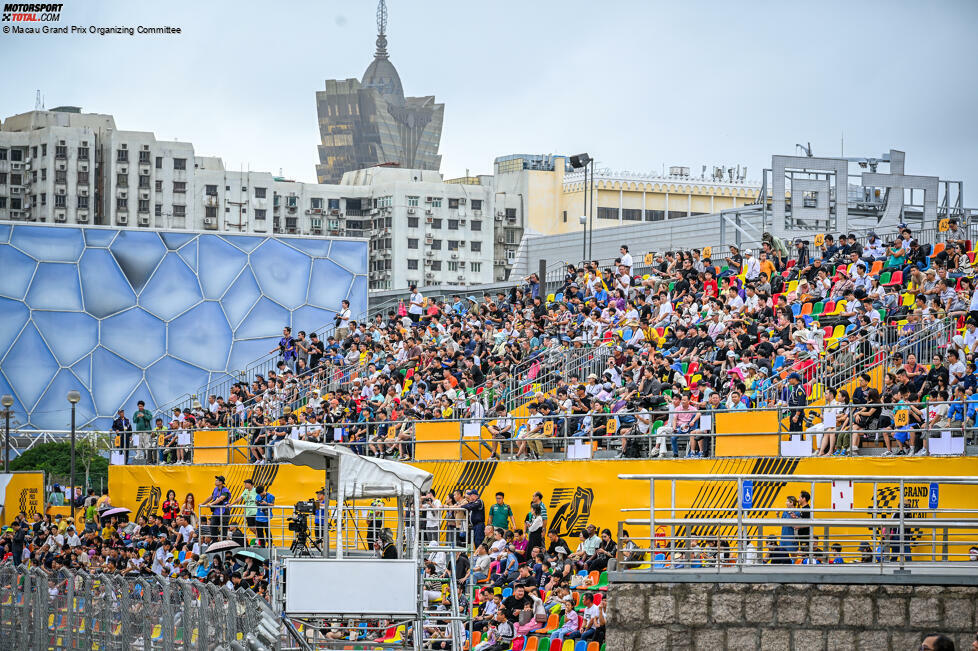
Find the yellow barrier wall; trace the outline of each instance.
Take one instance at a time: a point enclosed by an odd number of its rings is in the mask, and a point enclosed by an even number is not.
[[[199,431],[194,431],[194,459],[195,463],[227,463],[228,459],[228,439],[226,431],[219,431],[201,430]],[[244,461],[248,460],[246,455]]]
[[[4,499],[1,519],[3,525],[9,524],[20,511],[24,511],[30,519],[35,513],[43,513],[45,500],[44,489],[44,473],[40,471],[23,471],[25,472],[0,473],[0,485]]]
[[[742,436],[718,436],[715,440],[715,455],[722,457],[748,457],[771,456],[777,457],[780,453],[779,444],[779,436],[775,434],[766,435],[746,434]],[[750,432],[778,432],[777,410],[742,410],[716,414],[716,432],[720,434]]]
[[[882,507],[896,507],[900,477],[978,476],[978,460],[971,458],[921,459],[831,458],[790,459],[616,460],[509,462],[480,461],[413,463],[435,475],[434,490],[441,500],[454,489],[478,489],[489,507],[496,491],[503,491],[520,524],[529,507],[529,498],[537,489],[543,493],[550,525],[566,536],[589,523],[615,530],[618,520],[641,517],[637,513],[621,514],[621,508],[648,508],[649,490],[647,482],[618,480],[618,474],[677,473],[737,475],[754,474],[784,475],[783,482],[755,486],[754,509],[781,509],[787,496],[811,489],[811,483],[790,480],[792,475],[876,475],[890,477],[894,480],[877,484],[877,503]],[[131,508],[135,514],[157,513],[161,497],[172,487],[182,502],[186,492],[194,492],[197,504],[206,500],[213,488],[215,475],[223,474],[236,502],[246,477],[269,488],[279,505],[291,505],[300,500],[312,499],[322,483],[322,474],[307,467],[272,464],[259,466],[239,465],[159,467],[145,466],[111,466],[108,483],[114,504]],[[677,483],[677,517],[723,517],[723,513],[699,511],[684,513],[685,508],[735,508],[739,499],[734,482],[722,485],[691,481]],[[975,486],[941,485],[939,493],[939,508],[975,508]],[[908,483],[904,490],[908,508],[928,508],[929,479]],[[872,485],[864,484],[855,487],[855,508],[870,508],[873,503]],[[815,509],[830,508],[829,484],[820,484],[812,492]],[[704,528],[692,532],[697,537],[732,535],[732,528]],[[660,482],[656,495],[657,507],[669,507],[669,484]],[[841,511],[816,514],[816,518],[866,517],[859,514]],[[870,532],[865,526],[847,533],[868,538]],[[748,517],[777,516],[777,512],[754,511]],[[634,537],[648,532],[632,531]],[[953,549],[964,554],[967,549]]]

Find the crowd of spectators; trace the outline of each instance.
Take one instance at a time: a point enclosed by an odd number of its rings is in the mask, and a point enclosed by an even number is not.
[[[907,226],[886,242],[872,232],[864,245],[853,234],[826,237],[818,248],[798,239],[791,247],[766,234],[760,250],[730,248],[726,258],[715,262],[700,249],[659,253],[640,273],[626,245],[612,264],[569,265],[557,291],[548,294],[536,274],[494,295],[428,299],[414,286],[401,306],[360,323],[352,319],[346,306],[329,337],[283,329],[276,369],[184,409],[154,418],[142,405],[131,423],[122,412],[114,425],[121,446],[129,445],[147,463],[190,463],[190,430],[198,428],[242,428],[252,462],[266,463],[273,442],[286,438],[345,443],[359,453],[410,460],[415,421],[465,418],[491,428],[493,457],[500,456],[499,439],[517,439],[505,447],[520,457],[539,456],[547,437],[584,436],[624,455],[635,455],[629,440],[656,431],[643,452],[661,456],[698,456],[710,454],[710,411],[781,405],[796,408],[789,419],[792,431],[804,429],[804,407],[814,387],[832,392],[840,404],[861,404],[855,395],[838,396],[816,376],[821,358],[827,367],[866,364],[885,354],[883,328],[895,328],[903,339],[947,319],[959,319],[961,333],[940,361],[903,359],[909,382],[897,376],[893,388],[858,396],[862,401],[954,397],[960,387],[973,394],[976,370],[969,357],[978,337],[978,289],[973,281],[974,251],[953,219],[944,241],[935,246],[919,244]],[[556,354],[584,351],[604,347],[607,365],[593,373],[561,376],[544,393],[526,393]],[[525,404],[530,416],[513,422],[506,412]],[[886,428],[878,415],[851,418]],[[833,443],[827,454],[846,453],[852,448]],[[970,363],[962,374],[941,370]]]

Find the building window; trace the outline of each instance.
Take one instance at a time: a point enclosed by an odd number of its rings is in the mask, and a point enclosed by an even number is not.
[[[173,215],[177,217],[186,217],[186,206],[182,205],[174,204],[173,207]]]
[[[440,271],[441,269],[442,264],[440,260],[434,260],[431,265],[431,269],[434,271]]]
[[[77,196],[77,207],[80,209],[87,209],[89,206],[89,196]]]
[[[8,150],[6,149],[0,148],[0,161],[7,160],[8,158]]]
[[[409,228],[417,228],[419,225],[419,218],[417,217],[408,217],[407,220],[407,224]]]
[[[418,268],[418,260],[416,259],[408,259],[407,262],[407,269],[412,270],[417,270]]]
[[[407,242],[408,244],[408,249],[418,249],[419,247],[419,239],[417,238],[408,238]]]
[[[482,210],[482,205],[483,201],[480,199],[471,199],[470,203],[472,210]]]
[[[332,199],[328,199],[328,208],[331,210],[339,210],[340,206],[340,200],[335,198],[330,198]]]
[[[683,218],[687,217],[687,213],[684,211],[668,211],[668,219],[673,220],[671,219],[676,219]]]
[[[186,170],[186,158],[173,158],[173,170]]]
[[[456,240],[448,240],[447,243],[447,249],[450,251],[457,251],[459,248],[459,242]]]
[[[434,239],[431,241],[430,248],[433,250],[441,250],[442,241],[439,239]]]
[[[217,185],[205,185],[205,195],[210,196],[217,196]]]
[[[459,267],[458,261],[448,261],[447,266],[447,270],[450,271],[458,271]]]
[[[459,220],[457,219],[449,219],[448,222],[448,229],[451,230],[458,230],[459,226]]]
[[[481,272],[481,262],[472,262],[470,263],[469,264],[469,268],[471,272],[477,273]]]
[[[0,185],[6,185],[7,183],[7,173],[5,172],[0,172]]]
[[[141,189],[149,189],[150,185],[150,177],[147,175],[139,175],[138,186]]]
[[[212,218],[217,218],[217,207],[205,207],[205,217]]]
[[[186,193],[186,182],[173,182],[173,193]]]
[[[433,197],[431,203],[432,207],[440,208],[442,205],[442,198],[438,197]]]
[[[442,227],[442,219],[438,218],[434,219],[432,219],[431,226],[434,229],[441,229]]]
[[[297,197],[293,195],[294,196],[290,196],[286,197],[286,203],[287,207],[292,208],[298,207],[297,206]]]
[[[506,244],[517,244],[517,229],[505,229],[505,234]]]
[[[155,191],[158,192],[163,192],[163,181],[161,180],[156,180],[155,183]]]
[[[155,168],[158,169],[162,169],[163,165],[163,157],[157,156],[155,159]]]
[[[67,146],[58,145],[55,149],[55,157],[59,159],[67,159]],[[41,155],[46,155],[46,144],[42,148],[43,154]]]
[[[77,158],[80,160],[89,160],[89,147],[77,147]]]
[[[323,206],[323,198],[312,198],[310,201],[310,205],[311,209],[317,210],[321,210]]]
[[[481,252],[481,241],[474,241],[470,242],[470,248],[472,252]]]
[[[43,168],[39,171],[41,171],[41,180],[43,181],[47,179],[47,168]],[[36,181],[36,172],[32,172],[32,179],[33,177]]]
[[[255,219],[265,220],[266,218],[266,209],[255,209],[254,213]]]
[[[67,171],[56,170],[55,175],[55,183],[60,184],[67,184]],[[127,187],[127,177],[126,180],[120,187]]]
[[[67,199],[66,195],[61,195],[59,194],[54,196],[55,201],[54,204],[56,208],[67,208]],[[45,201],[41,203],[46,203]]]
[[[642,221],[642,209],[622,209],[622,219],[628,221]]]
[[[459,205],[459,199],[455,198],[449,198],[448,203],[448,208],[451,209],[458,209]]]
[[[149,200],[140,199],[138,202],[138,213],[149,213]]]
[[[659,221],[664,220],[664,211],[660,210],[645,210],[645,221]]]
[[[567,211],[562,211],[562,220],[565,224],[567,221]]]
[[[117,162],[128,162],[128,149],[117,149]]]
[[[474,220],[470,222],[472,232],[473,231],[481,231],[482,229],[482,222],[479,220]]]
[[[505,208],[505,218],[511,220],[515,220],[517,216],[517,212],[515,208]]]
[[[155,206],[154,210],[154,214],[157,218],[162,216],[162,204],[157,203]]]
[[[128,209],[128,202],[127,198],[123,198],[119,197],[121,198],[117,198],[117,210],[124,211]]]
[[[139,152],[139,163],[144,164],[148,164],[150,161],[150,152],[143,150]]]
[[[256,199],[265,199],[267,195],[267,188],[263,187],[255,187],[254,190]]]
[[[598,207],[597,212],[597,219],[614,220],[618,221],[618,208]]]

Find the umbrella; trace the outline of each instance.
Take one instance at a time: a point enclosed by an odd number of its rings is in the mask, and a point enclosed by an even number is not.
[[[115,515],[119,515],[131,513],[130,509],[123,507],[117,507],[113,508],[110,508],[99,513],[100,517],[107,517]]]
[[[207,546],[205,553],[209,553],[234,549],[241,547],[241,545],[235,541],[231,540],[223,540],[211,544]]]
[[[251,558],[259,562],[264,563],[268,561],[263,556],[256,552],[248,550],[237,551],[234,555],[244,557]]]

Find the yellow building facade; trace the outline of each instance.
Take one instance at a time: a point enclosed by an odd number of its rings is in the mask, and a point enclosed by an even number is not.
[[[599,169],[595,171],[593,213],[592,208],[590,174],[587,183],[587,205],[585,213],[585,184],[583,171],[569,169],[565,156],[547,157],[542,165],[539,157],[510,156],[496,161],[495,180],[499,194],[520,196],[525,212],[525,229],[546,236],[581,231],[580,216],[587,214],[596,229],[647,221],[659,221],[685,218],[693,215],[714,213],[755,203],[761,186],[737,179],[730,181],[690,176],[687,168],[670,168],[681,173],[667,175],[620,173]]]

